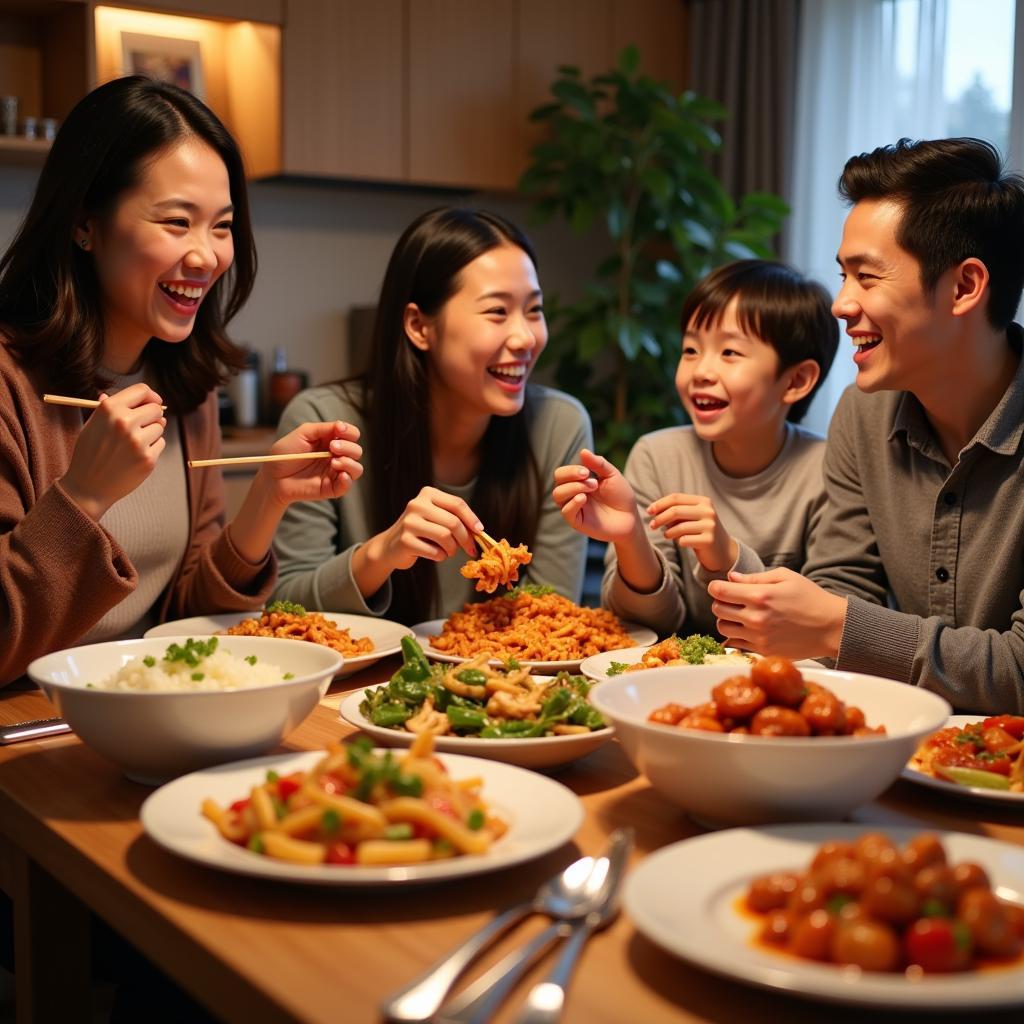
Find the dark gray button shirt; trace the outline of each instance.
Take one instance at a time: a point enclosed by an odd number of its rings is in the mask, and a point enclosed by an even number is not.
[[[825,465],[827,500],[823,520],[810,548],[805,574],[828,590],[850,597],[836,668],[884,675],[934,690],[960,709],[988,713],[1024,713],[1024,420],[1024,360],[1006,393],[951,468],[917,399],[905,392],[860,393],[853,385],[844,393],[831,423]],[[1012,324],[1008,336],[1018,356],[1021,352],[1022,328]]]

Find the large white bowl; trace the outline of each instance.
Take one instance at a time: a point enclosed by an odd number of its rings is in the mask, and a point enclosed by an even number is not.
[[[99,643],[60,651],[38,658],[29,665],[28,674],[44,691],[81,740],[120,766],[128,777],[146,784],[158,784],[187,772],[268,752],[312,712],[344,659],[328,647],[296,640],[259,637],[220,638],[222,648],[239,657],[255,656],[296,677],[281,683],[237,690],[185,692],[119,691],[89,688],[86,684],[109,677],[135,656],[162,656],[171,642],[184,643],[184,636]]]
[[[863,710],[869,726],[885,725],[888,735],[871,737],[768,737],[720,734],[665,726],[646,721],[650,712],[670,702],[691,706],[710,700],[711,687],[738,673],[736,664],[666,668],[621,676],[593,686],[589,700],[613,725],[627,756],[661,794],[701,819],[717,824],[756,824],[770,822],[837,819],[881,793],[896,778],[921,739],[941,726],[952,711],[946,701],[932,692],[879,677],[821,669],[800,669],[805,679],[825,685],[842,700]]]

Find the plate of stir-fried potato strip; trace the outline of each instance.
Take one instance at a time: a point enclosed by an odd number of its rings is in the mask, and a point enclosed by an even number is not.
[[[948,719],[945,727],[924,739],[902,773],[904,779],[936,789],[955,797],[990,801],[1024,807],[1024,715],[981,716],[975,715],[953,715]]]
[[[447,618],[423,622],[412,627],[416,638],[432,660],[459,664],[485,652],[490,655],[492,665],[505,664],[510,658],[539,671],[574,671],[583,659],[603,651],[653,643],[658,636],[650,629],[621,621],[608,610],[582,607],[545,586],[526,584],[489,600],[468,604]]]
[[[342,718],[388,746],[413,746],[423,734],[432,735],[438,750],[483,756],[530,768],[546,768],[564,764],[592,752],[610,739],[613,730],[587,699],[592,682],[579,675],[536,676],[525,667],[491,667],[484,654],[463,664],[430,663],[414,639],[403,640],[404,663],[387,682],[347,696],[339,708]]]
[[[288,601],[274,601],[261,611],[242,612],[196,617],[164,623],[147,631],[145,637],[218,634],[223,635],[270,636],[304,640],[328,646],[344,655],[345,661],[337,678],[348,676],[399,650],[401,637],[412,635],[412,629],[399,623],[373,617],[331,612],[308,611],[302,606]]]
[[[510,765],[457,755],[434,756],[431,737],[425,733],[409,751],[375,750],[366,738],[316,751],[259,758],[196,772],[164,785],[147,799],[141,810],[142,825],[151,839],[180,856],[230,872],[305,883],[356,886],[436,881],[496,870],[540,856],[570,840],[583,822],[583,809],[573,792],[546,777]]]

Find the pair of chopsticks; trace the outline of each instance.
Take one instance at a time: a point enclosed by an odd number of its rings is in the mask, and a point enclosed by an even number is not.
[[[485,552],[490,549],[498,546],[498,542],[486,532],[481,531],[472,534],[481,548]]]
[[[219,466],[289,461],[303,461],[332,458],[331,451],[314,451],[314,452],[248,456],[198,460],[188,460],[188,468],[202,468]],[[43,394],[44,403],[78,408],[95,409],[100,405],[100,401],[57,395]],[[166,410],[166,405],[160,407]]]

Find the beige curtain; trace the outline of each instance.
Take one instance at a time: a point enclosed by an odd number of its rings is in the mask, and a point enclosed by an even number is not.
[[[690,63],[690,88],[724,105],[730,116],[719,128],[723,138],[723,148],[712,164],[726,188],[734,197],[750,191],[767,191],[784,196],[788,189],[794,111],[798,25],[800,0],[689,0]]]

